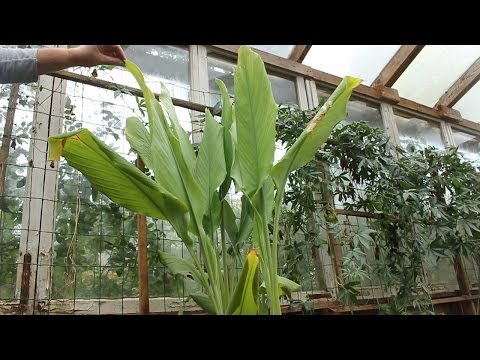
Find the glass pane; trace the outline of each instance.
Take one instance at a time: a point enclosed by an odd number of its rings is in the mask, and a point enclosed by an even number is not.
[[[208,70],[209,87],[210,97],[210,106],[214,106],[217,102],[221,100],[221,96],[217,85],[215,81],[218,78],[224,82],[230,95],[234,95],[234,78],[233,71],[235,64],[226,60],[209,57],[207,62]],[[293,80],[286,79],[278,76],[269,74],[268,76],[272,86],[272,89],[275,100],[279,104],[298,104],[295,84]]]
[[[453,135],[455,144],[458,148],[459,152],[463,154],[467,160],[476,163],[480,166],[480,136],[475,135],[471,134],[452,128]]]
[[[352,97],[347,105],[347,118],[341,122],[342,125],[346,125],[354,122],[363,121],[367,122],[371,127],[383,129],[383,125],[379,107],[377,104],[358,99]],[[320,104],[327,100],[331,93],[324,89],[317,87],[317,94]]]
[[[476,122],[480,122],[480,107],[478,101],[480,97],[480,81],[470,89],[453,107],[454,109],[459,110],[463,118]]]
[[[428,106],[434,106],[439,99],[443,94],[480,55],[480,46],[454,45],[445,46],[441,45],[429,45],[424,48],[395,83],[392,87],[399,91],[400,96],[410,99]]]
[[[221,101],[221,97],[219,89],[214,79],[219,79],[224,82],[230,95],[234,95],[234,81],[233,70],[234,64],[228,61],[223,60],[211,57],[208,57],[207,65],[208,67],[209,91],[210,93],[210,106],[214,106],[217,102]]]
[[[440,149],[445,148],[441,136],[441,132],[439,124],[404,114],[400,115],[395,113],[395,119],[401,144],[400,145],[405,148],[410,144],[414,145],[418,149],[422,149],[428,146],[433,146]]]
[[[275,100],[278,104],[298,104],[295,82],[292,80],[286,79],[278,76],[272,75],[268,75],[270,81],[272,86],[272,89]]]
[[[295,46],[296,45],[248,45],[253,48],[279,56],[286,58],[288,58],[292,51]]]
[[[160,92],[160,82],[163,82],[169,91],[172,97],[189,100],[190,83],[189,66],[189,53],[188,49],[171,46],[161,45],[130,45],[125,50],[128,59],[136,63],[145,75],[147,85],[155,92]],[[110,81],[119,84],[138,88],[138,85],[133,76],[121,67],[116,67],[111,70],[97,70],[97,78]],[[69,70],[85,75],[90,76],[92,72],[92,68],[78,67]]]
[[[363,85],[370,85],[399,48],[399,45],[313,45],[303,62],[304,64],[328,73],[341,77],[348,75],[363,78]]]

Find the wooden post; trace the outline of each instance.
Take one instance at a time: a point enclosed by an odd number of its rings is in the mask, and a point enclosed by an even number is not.
[[[333,261],[337,282],[341,284],[343,283],[343,257],[341,245],[335,235],[327,228],[328,245],[330,249],[330,255]],[[330,216],[336,215],[334,203],[334,199],[332,195],[329,191],[325,191],[327,192],[322,193],[322,198],[323,202],[327,204],[327,212],[330,212]],[[324,181],[329,181],[330,177],[328,167],[324,165],[322,170],[320,168],[320,175]]]
[[[400,140],[394,114],[392,105],[385,103],[380,103],[380,109],[384,130],[387,135],[392,143],[392,144],[396,145],[400,145]],[[392,150],[392,154],[396,159],[398,156],[395,150]]]
[[[471,296],[470,287],[463,259],[459,254],[454,260],[454,267],[461,295],[464,295]],[[472,300],[468,300],[461,303],[464,314],[469,315],[476,315],[476,311],[475,306]]]
[[[298,100],[299,102],[299,106],[301,110],[307,110],[309,107],[309,103],[307,97],[306,86],[305,79],[301,76],[297,76],[295,81]]]
[[[48,137],[59,133],[62,129],[65,101],[66,81],[49,76],[40,76],[38,83],[39,89],[36,96],[35,109],[32,126],[32,137],[30,141],[28,160],[29,164],[25,188],[25,197],[22,214],[22,227],[20,241],[16,288],[16,299],[22,298],[24,304],[22,312],[31,313],[45,313],[48,301],[50,300],[51,280],[52,252],[55,228],[55,200],[57,195],[58,163],[53,163],[47,160],[47,141]]]
[[[453,264],[461,296],[462,295],[471,295],[470,290],[470,285],[468,280],[468,276],[465,267],[464,262],[461,255],[457,255],[454,259]],[[444,144],[448,147],[455,146],[454,138],[450,124],[448,124],[441,120],[441,132]],[[472,315],[476,314],[475,306],[472,300],[468,300],[459,304],[462,307],[464,314]]]
[[[198,45],[190,45],[190,77],[191,99],[192,101],[200,104],[209,105],[210,100],[209,95],[208,70],[207,59],[207,52],[206,47]],[[192,140],[194,144],[198,144],[201,142],[203,133],[201,132],[202,126],[201,124],[194,122],[192,124],[192,129],[193,133]],[[198,115],[202,115],[202,113],[195,111],[191,111],[191,118],[195,121]]]
[[[149,314],[149,291],[148,276],[149,272],[148,265],[148,256],[147,227],[146,216],[141,214],[137,214],[138,247],[138,264],[139,286],[139,314]],[[141,158],[137,155],[137,168],[144,173],[145,170],[145,166]]]

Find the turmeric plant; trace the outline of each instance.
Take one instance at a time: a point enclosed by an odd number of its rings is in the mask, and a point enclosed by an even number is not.
[[[191,262],[166,253],[161,253],[161,260],[172,273],[190,277],[203,287],[206,292],[190,294],[200,307],[211,314],[255,314],[260,313],[281,314],[280,295],[299,289],[298,284],[277,275],[277,252],[280,208],[288,174],[307,163],[326,139],[337,123],[346,117],[346,105],[353,89],[361,83],[359,79],[346,77],[308,125],[295,143],[278,163],[274,165],[276,105],[263,61],[250,48],[243,46],[238,51],[238,64],[234,77],[235,102],[233,104],[222,81],[216,80],[223,97],[222,120],[219,124],[206,108],[204,136],[197,156],[186,132],[178,121],[172,101],[166,87],[162,85],[158,101],[146,84],[142,73],[135,64],[127,60],[125,67],[135,78],[143,93],[148,115],[148,130],[138,118],[128,118],[126,122],[126,136],[131,146],[155,175],[153,180],[108,147],[86,129],[49,137],[49,160],[58,160],[62,155],[71,166],[83,173],[95,188],[118,204],[138,213],[167,221],[172,225],[191,255]],[[226,236],[234,248],[252,233],[254,249],[248,253],[242,273],[235,285],[227,270]],[[232,181],[243,194],[242,218],[238,227],[233,211],[225,198]],[[272,237],[267,226],[274,215]],[[222,245],[216,247],[216,238],[219,231]],[[203,262],[194,244],[194,240],[198,241]],[[266,295],[267,302],[261,304],[259,294]],[[264,283],[259,281],[258,266]]]

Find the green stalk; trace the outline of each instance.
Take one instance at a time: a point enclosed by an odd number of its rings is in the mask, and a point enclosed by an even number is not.
[[[275,308],[276,304],[275,297],[275,288],[276,284],[275,279],[275,273],[276,272],[272,271],[273,265],[273,260],[271,248],[269,239],[268,228],[268,223],[266,223],[264,229],[265,237],[266,241],[266,245],[268,256],[268,261],[266,264],[266,272],[268,273],[268,277],[265,281],[268,297],[270,301],[270,314],[274,315],[278,313]],[[278,303],[278,298],[277,301]]]
[[[223,303],[222,298],[218,286],[221,282],[218,271],[218,259],[211,243],[208,243],[209,239],[204,233],[203,229],[199,229],[200,231],[200,241],[203,251],[205,255],[205,263],[207,267],[207,270],[210,275],[212,280],[209,285],[212,291],[211,295],[213,300],[218,303],[218,307],[216,307],[218,316],[224,314],[226,308]]]
[[[192,258],[193,259],[196,266],[199,271],[199,278],[200,278],[202,282],[202,286],[204,286],[207,290],[208,294],[209,294],[216,312],[218,314],[219,314],[223,313],[223,309],[222,305],[218,303],[217,297],[215,296],[215,292],[208,278],[209,277],[205,277],[205,273],[203,272],[201,263],[197,256],[195,252],[188,247],[187,248]],[[208,269],[208,264],[207,267]]]
[[[221,246],[222,252],[223,270],[224,282],[226,291],[225,292],[225,301],[227,304],[229,297],[230,299],[230,287],[229,276],[227,266],[226,241],[225,237],[224,218],[223,219],[224,211],[224,206],[222,202],[221,213]]]
[[[279,225],[281,205],[281,201],[283,197],[284,190],[282,189],[277,191],[277,198],[275,202],[274,215],[274,222],[272,252],[272,272],[274,276],[273,291],[272,309],[272,313],[276,315],[281,315],[281,311],[279,295],[277,274],[278,268],[278,239]]]
[[[212,221],[211,223],[210,232],[212,235],[212,247],[214,243],[215,245],[213,251],[215,255],[215,261],[217,269],[217,275],[216,277],[218,286],[220,286],[220,291],[222,303],[222,308],[226,311],[228,305],[227,288],[225,282],[225,276],[221,280],[222,275],[219,257],[216,250],[218,247],[218,237],[215,230]],[[221,216],[223,215],[222,213],[223,205],[221,209]],[[209,217],[213,218],[211,212]],[[223,221],[223,217],[221,220]],[[222,237],[222,241],[224,240]],[[223,248],[223,242],[222,245]]]

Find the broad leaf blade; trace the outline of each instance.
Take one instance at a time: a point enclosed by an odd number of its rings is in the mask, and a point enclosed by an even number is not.
[[[307,125],[305,129],[300,136],[283,157],[273,168],[271,173],[278,187],[284,186],[289,173],[308,163],[312,158],[320,147],[327,139],[334,127],[347,116],[347,103],[352,93],[353,89],[359,85],[362,79],[346,76],[315,116]]]
[[[227,314],[240,315],[256,315],[258,311],[256,301],[257,303],[258,291],[258,272],[259,258],[255,250],[250,250],[247,256],[243,269],[227,311]]]
[[[159,252],[160,260],[164,266],[166,266],[173,275],[179,275],[184,276],[193,275],[196,271],[194,264],[181,258],[165,252]]]
[[[206,233],[211,240],[215,237],[213,237],[220,224],[221,218],[221,203],[218,196],[218,192],[214,192],[208,210],[203,219],[202,223]]]
[[[223,221],[224,227],[232,245],[235,251],[238,252],[237,245],[236,247],[238,232],[238,227],[237,227],[235,214],[232,209],[229,203],[224,199],[221,203],[223,210]]]
[[[254,211],[246,195],[243,195],[241,200],[242,204],[242,207],[239,227],[239,231],[236,245],[238,250],[248,238],[251,234],[253,230],[253,223]]]
[[[134,117],[129,117],[126,121],[125,135],[127,140],[132,148],[141,158],[145,164],[147,168],[153,169],[154,164],[153,159],[151,153],[150,134],[143,124],[138,118]]]
[[[233,110],[229,95],[227,89],[225,85],[220,79],[216,79],[216,83],[220,90],[222,95],[222,119],[224,143],[224,149],[226,169],[226,176],[225,180],[222,184],[220,190],[220,197],[223,199],[226,195],[230,187],[231,181],[230,175],[234,158],[234,144],[230,130],[232,126],[233,120],[233,115],[232,117]]]
[[[252,197],[260,189],[273,164],[275,145],[275,124],[277,112],[277,106],[274,100],[270,83],[261,57],[246,46],[241,46],[238,53],[238,66],[234,74],[235,90],[235,109],[237,140],[236,147],[236,157],[240,170],[241,182],[245,193]]]
[[[173,129],[175,136],[179,139],[184,157],[185,161],[190,168],[193,168],[196,160],[194,149],[189,139],[188,135],[181,125],[176,114],[174,105],[167,88],[162,82],[161,84],[161,92],[159,98],[159,102],[164,109],[169,119]]]
[[[186,277],[190,277],[194,280],[201,285],[205,285],[199,271],[194,264],[186,260],[165,252],[159,252],[159,257],[162,264],[168,268],[170,272],[174,275],[178,275]]]
[[[214,315],[216,314],[216,312],[212,302],[210,298],[207,294],[201,293],[194,293],[190,294],[190,296],[197,304],[199,306],[205,311],[209,314]]]
[[[301,287],[302,286],[289,279],[281,276],[277,276],[280,293],[279,291],[280,295],[286,295],[291,298],[291,293],[297,291],[299,291]]]
[[[174,196],[166,191],[162,190],[160,186],[94,136],[86,128],[77,131],[49,137],[49,160],[59,160],[60,156],[64,156],[69,164],[81,172],[89,180],[96,190],[100,191],[116,203],[133,211],[161,219],[176,217],[180,220],[184,218],[184,214],[187,210],[186,206]]]
[[[203,192],[204,192],[206,201],[205,208],[209,208],[210,202],[216,190],[225,179],[226,172],[224,151],[223,144],[223,127],[214,120],[214,119],[207,108],[206,112],[204,136],[199,151],[195,169],[195,177]]]
[[[205,194],[200,188],[194,178],[192,173],[194,169],[190,151],[185,143],[185,137],[181,133],[178,123],[174,114],[174,109],[168,103],[169,96],[164,88],[163,95],[163,106],[158,102],[151,91],[146,84],[143,75],[137,66],[133,63],[127,60],[125,64],[126,69],[135,77],[143,93],[148,113],[151,145],[151,155],[154,160],[154,165],[153,170],[155,174],[155,179],[167,190],[176,196],[184,203],[188,206],[190,211],[195,218],[196,224],[201,224],[205,209]],[[190,225],[190,229],[196,233],[196,228]]]

